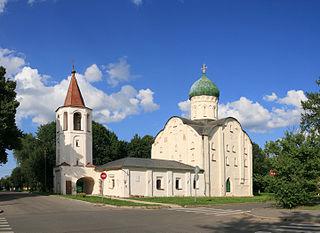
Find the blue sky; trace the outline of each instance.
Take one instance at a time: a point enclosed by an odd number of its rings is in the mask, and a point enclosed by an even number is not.
[[[316,91],[315,81],[320,75],[320,26],[320,1],[284,1],[235,1],[161,0],[116,0],[112,1],[84,0],[34,0],[0,0],[0,64],[7,67],[9,77],[16,80],[18,84],[18,99],[22,102],[18,111],[17,123],[24,132],[34,132],[38,125],[54,119],[54,111],[57,106],[62,105],[68,83],[68,79],[73,61],[79,74],[78,80],[87,105],[94,108],[96,120],[104,124],[122,139],[129,140],[135,133],[156,135],[171,115],[188,115],[188,92],[193,82],[199,79],[201,63],[206,63],[208,67],[207,75],[220,88],[220,116],[234,116],[238,118],[253,140],[263,146],[266,140],[274,140],[282,136],[285,130],[291,130],[297,127],[301,110],[299,102],[305,99],[304,91]],[[16,164],[10,154],[9,163],[0,168],[0,176],[7,175]]]

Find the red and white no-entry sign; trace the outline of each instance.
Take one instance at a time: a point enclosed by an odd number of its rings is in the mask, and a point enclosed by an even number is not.
[[[100,178],[103,180],[105,180],[107,178],[107,174],[104,172],[103,172],[100,174]]]

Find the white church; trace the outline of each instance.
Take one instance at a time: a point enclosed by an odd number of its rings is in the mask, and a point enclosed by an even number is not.
[[[54,169],[54,192],[62,194],[75,194],[79,192],[95,195],[104,195],[122,197],[149,196],[252,196],[252,144],[249,137],[235,118],[230,117],[218,119],[218,103],[220,92],[214,83],[207,78],[205,64],[202,68],[202,76],[191,87],[189,94],[191,119],[174,116],[169,119],[162,129],[156,136],[152,148],[151,159],[134,158],[130,157],[116,160],[100,166],[92,165],[92,109],[86,107],[76,79],[76,73],[73,69],[71,79],[64,104],[56,110],[56,165]],[[100,177],[101,172],[105,172],[108,176],[103,182]]]

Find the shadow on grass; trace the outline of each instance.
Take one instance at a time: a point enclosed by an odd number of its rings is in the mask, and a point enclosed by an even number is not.
[[[198,225],[198,227],[207,231],[228,233],[239,232],[266,232],[264,233],[271,232],[312,232],[320,232],[320,225],[310,226],[310,224],[315,223],[320,223],[320,213],[316,214],[312,214],[300,212],[292,212],[288,213],[282,213],[282,217],[278,221],[258,218],[251,216],[241,218],[237,218],[231,221],[225,222],[220,222],[213,225]],[[303,224],[309,224],[307,225]]]

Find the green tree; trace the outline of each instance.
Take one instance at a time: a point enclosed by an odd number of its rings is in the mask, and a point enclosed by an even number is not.
[[[274,178],[274,191],[276,200],[282,207],[289,208],[308,203],[312,201],[312,197],[318,192],[318,183],[320,175],[320,137],[317,135],[306,135],[302,133],[289,133],[287,132],[283,138],[273,142],[268,142],[266,145],[265,152],[270,155],[274,156],[272,163],[272,167],[276,170],[276,175]]]
[[[41,148],[41,158],[39,158],[39,162],[42,163],[43,167],[43,173],[39,174],[39,178],[43,178],[41,180],[44,187],[44,191],[52,191],[53,187],[53,169],[55,165],[56,157],[56,126],[55,122],[52,122],[47,124],[39,126],[37,133],[36,132],[37,137],[37,141],[39,145],[39,148]]]
[[[27,177],[26,181],[26,185],[32,189],[30,190],[45,191],[51,191],[53,187],[53,168],[55,164],[55,122],[53,122],[40,126],[38,129],[35,137],[31,134],[26,134],[22,136],[21,143],[21,147],[14,151],[14,155],[18,162],[25,177]]]
[[[5,176],[7,177],[2,177],[0,180],[0,190],[5,190],[9,191],[12,186],[11,180],[9,176]]]
[[[145,135],[145,136],[141,138],[138,134],[135,134],[134,136],[128,144],[128,155],[129,157],[146,158],[151,158],[151,149],[154,139],[153,137],[149,135]]]
[[[101,165],[114,160],[122,158],[127,156],[126,151],[126,143],[122,141],[119,141],[117,135],[104,127],[104,126],[96,122],[92,122],[93,152],[93,163],[96,165]]]
[[[312,131],[320,132],[320,93],[319,91],[317,92],[307,92],[306,95],[307,99],[306,101],[302,101],[302,106],[305,112],[302,114],[301,123],[301,128],[304,130],[309,132]],[[320,87],[320,80],[319,78],[316,82],[319,87]]]
[[[14,150],[13,154],[18,163],[19,167],[21,167],[21,171],[24,175],[26,178],[26,186],[30,187],[33,190],[35,190],[37,185],[37,180],[35,176],[35,172],[33,169],[35,168],[32,166],[34,163],[34,158],[38,156],[34,155],[36,154],[38,150],[37,143],[35,137],[34,138],[32,134],[24,134],[21,138],[21,145],[19,149]]]
[[[7,156],[6,150],[11,150],[17,148],[19,145],[19,138],[21,135],[21,131],[17,127],[15,121],[16,110],[20,103],[16,99],[16,94],[15,90],[16,86],[16,82],[5,78],[5,72],[6,74],[5,68],[0,66],[0,163],[7,163]]]
[[[253,142],[252,146],[253,162],[253,189],[254,193],[259,193],[268,190],[268,185],[269,172],[271,168],[270,160],[269,158],[259,146],[259,145]]]
[[[25,183],[25,178],[23,173],[21,167],[18,167],[14,168],[12,172],[10,177],[11,181],[12,184],[15,189],[16,190],[17,190],[21,191],[23,188],[26,182]]]

